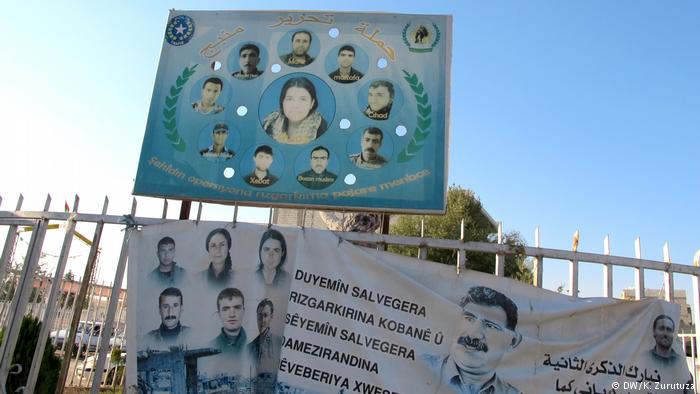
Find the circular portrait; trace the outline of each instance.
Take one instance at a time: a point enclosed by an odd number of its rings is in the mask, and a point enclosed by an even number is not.
[[[283,157],[281,152],[276,152],[271,145],[260,145],[252,147],[243,155],[240,165],[243,175],[243,180],[249,185],[254,187],[263,188],[268,187],[276,183],[285,166]]]
[[[348,157],[351,162],[360,169],[365,169],[372,170],[381,168],[387,164],[393,153],[393,144],[389,134],[377,127],[370,126],[358,130],[351,135],[348,141],[347,147]]]
[[[329,78],[335,82],[343,84],[353,83],[361,79],[367,71],[369,62],[367,54],[359,47],[349,44],[343,44],[331,49],[326,57],[325,64],[325,68],[328,73]]]
[[[230,53],[228,59],[228,65],[231,76],[239,80],[249,80],[254,79],[263,74],[268,62],[268,55],[264,47],[257,43],[253,42],[244,42],[233,49]]]
[[[399,88],[394,82],[384,79],[375,79],[361,88],[358,94],[358,104],[365,116],[370,119],[375,120],[388,120],[394,114],[398,113],[400,108],[403,103],[403,97]]]
[[[295,167],[296,179],[301,185],[309,189],[316,190],[325,189],[334,183],[337,179],[340,167],[338,156],[325,146],[317,145],[303,150],[296,159]]]
[[[315,140],[325,133],[335,114],[335,98],[329,86],[319,78],[310,74],[302,73],[293,73],[278,79],[271,84],[264,92],[259,106],[259,115],[262,127],[268,135],[278,142],[286,144],[305,144]]]
[[[284,35],[278,44],[278,52],[280,55],[280,60],[285,64],[291,67],[302,67],[312,63],[320,52],[319,40],[311,31],[301,29],[290,31]]]
[[[200,156],[209,161],[219,162],[228,160],[235,156],[240,144],[240,133],[228,122],[209,123],[199,131],[198,144]]]
[[[222,78],[218,76],[209,75],[202,78],[196,82],[190,92],[190,100],[192,110],[202,115],[213,115],[221,113],[225,110],[226,105],[231,98],[232,90],[228,84],[224,82]]]

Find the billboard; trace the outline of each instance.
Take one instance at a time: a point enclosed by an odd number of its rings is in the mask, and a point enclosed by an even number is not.
[[[455,272],[454,267],[360,247],[340,240],[334,233],[320,230],[223,223],[184,222],[146,227],[132,235],[129,247],[129,297],[128,318],[129,351],[127,384],[144,392],[176,392],[339,393],[674,393],[694,392],[685,354],[676,337],[679,306],[657,299],[630,301],[602,298],[576,299],[519,282],[472,271]]]
[[[451,35],[451,17],[438,15],[370,14],[326,12],[170,11],[134,187],[135,195],[271,206],[319,207],[396,212],[443,213],[446,195]]]

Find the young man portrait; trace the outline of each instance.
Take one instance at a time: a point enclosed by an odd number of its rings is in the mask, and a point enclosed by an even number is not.
[[[244,177],[244,180],[250,185],[254,187],[266,187],[275,183],[278,178],[269,172],[269,168],[274,160],[272,147],[266,145],[262,145],[255,149],[253,158],[255,167],[253,171]]]
[[[223,111],[224,107],[216,103],[216,102],[222,91],[223,87],[223,83],[221,79],[217,77],[213,77],[206,79],[202,86],[201,97],[199,101],[192,103],[192,108],[199,113],[203,115],[208,115],[217,114]]]
[[[200,155],[205,158],[212,159],[228,160],[234,156],[236,152],[226,147],[226,142],[229,136],[229,126],[225,123],[221,122],[216,124],[213,128],[211,137],[212,141],[212,145],[200,151]]]
[[[339,68],[329,74],[329,77],[336,82],[346,84],[355,82],[363,77],[362,73],[352,67],[355,57],[355,50],[353,46],[349,45],[343,45],[338,52],[338,62]]]

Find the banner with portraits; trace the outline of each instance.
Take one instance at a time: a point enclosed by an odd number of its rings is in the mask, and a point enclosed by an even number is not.
[[[169,14],[133,194],[162,197],[273,206],[328,207],[389,212],[444,212],[446,195],[451,33],[451,16],[325,12],[249,11],[173,11]]]
[[[634,301],[600,298],[576,299],[512,280],[467,270],[456,275],[455,268],[349,244],[329,231],[248,224],[180,222],[146,227],[132,234],[129,247],[128,386],[141,392],[208,393],[562,393],[674,393],[695,392],[683,349],[677,338],[679,306],[657,299]]]

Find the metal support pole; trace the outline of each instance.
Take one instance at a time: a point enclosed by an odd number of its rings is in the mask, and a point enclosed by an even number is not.
[[[6,387],[7,379],[10,369],[25,309],[34,285],[34,276],[40,256],[49,220],[47,219],[40,219],[36,221],[30,242],[29,252],[25,258],[25,261],[16,292],[13,298],[10,309],[11,317],[9,324],[6,331],[4,340],[0,349],[0,388]],[[44,212],[49,210],[51,198],[49,194],[46,200]]]
[[[165,220],[167,216],[168,204],[168,200],[166,199],[164,199],[162,215],[163,220],[164,218]]]
[[[107,315],[102,328],[102,339],[100,343],[96,366],[93,369],[94,372],[91,391],[92,394],[98,393],[101,381],[109,344],[109,337],[112,331],[113,323],[115,316],[116,309],[121,290],[121,286],[126,265],[128,250],[128,243],[133,227],[127,227],[125,232],[119,259],[109,300]],[[131,214],[134,217],[136,210],[136,200],[133,199]],[[105,341],[105,334],[107,339]]]
[[[191,201],[187,200],[182,200],[181,205],[179,217],[180,220],[188,220],[189,218],[191,206]]]
[[[58,293],[62,286],[62,278],[70,251],[76,225],[74,217],[68,220],[66,227],[66,232],[63,243],[53,281],[47,303],[47,308],[43,318],[41,327],[26,385],[25,391],[30,393],[34,392],[35,386],[42,360],[46,343],[49,333],[54,321]],[[73,212],[77,214],[77,209],[79,202],[79,198],[76,194],[73,206]]]
[[[86,297],[89,284],[99,252],[99,247],[102,233],[104,226],[104,222],[100,221],[96,226],[91,248],[89,254],[84,273],[82,277],[81,286],[77,296],[74,301],[73,306],[73,314],[67,337],[64,340],[64,346],[67,350],[63,355],[61,370],[57,384],[56,393],[60,394],[63,390],[66,380],[70,363],[70,353],[75,340],[77,328],[80,320],[82,307]],[[102,215],[106,215],[109,201],[106,196],[103,205]]]

